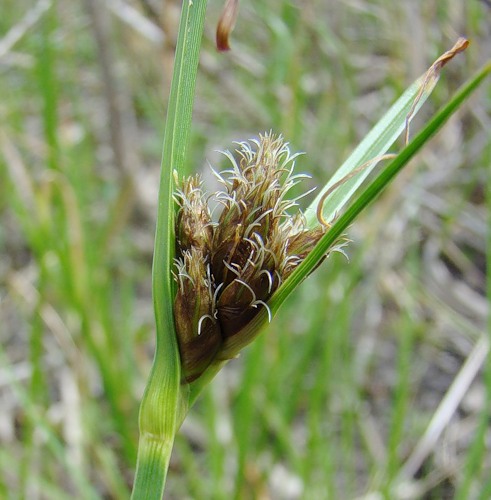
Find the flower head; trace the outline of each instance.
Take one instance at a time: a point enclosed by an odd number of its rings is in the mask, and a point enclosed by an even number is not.
[[[224,348],[228,340],[234,337],[234,345],[242,346],[250,342],[250,336],[241,344],[241,333],[263,306],[269,313],[268,300],[282,283],[307,256],[325,232],[325,227],[307,228],[301,214],[291,215],[290,210],[298,204],[288,196],[290,190],[306,176],[293,174],[295,155],[291,154],[287,143],[280,137],[268,132],[255,140],[239,143],[235,155],[225,152],[231,163],[231,168],[217,174],[225,189],[214,196],[223,207],[217,223],[212,223],[199,177],[195,176],[184,180],[176,195],[179,208],[176,219],[177,265],[176,279],[178,288],[175,304],[175,321],[185,380],[189,382],[200,376],[213,361],[229,357]]]

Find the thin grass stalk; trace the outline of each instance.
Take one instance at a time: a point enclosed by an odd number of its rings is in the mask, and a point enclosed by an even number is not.
[[[174,328],[173,307],[174,293],[171,272],[174,255],[174,209],[172,197],[173,185],[172,170],[182,171],[187,151],[201,41],[207,1],[197,0],[191,2],[183,1],[171,90],[169,99],[163,149],[152,277],[153,296],[156,324],[156,352],[149,380],[144,395],[140,411],[140,439],[135,480],[132,499],[158,499],[162,497],[169,462],[175,435],[187,410],[187,399],[180,384],[180,361]]]

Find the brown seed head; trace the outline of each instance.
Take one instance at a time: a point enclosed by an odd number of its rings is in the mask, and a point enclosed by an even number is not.
[[[291,216],[289,210],[297,204],[295,200],[288,199],[288,192],[303,176],[293,176],[294,158],[282,138],[269,133],[259,136],[258,140],[240,143],[235,155],[225,152],[231,163],[231,168],[218,175],[225,189],[214,196],[223,207],[217,223],[212,225],[209,211],[202,192],[200,179],[196,176],[185,180],[177,194],[179,208],[176,225],[178,269],[176,277],[178,288],[175,305],[175,320],[185,380],[190,381],[200,376],[210,363],[227,357],[225,346],[229,338],[234,337],[234,346],[250,343],[250,336],[240,342],[241,332],[264,306],[270,313],[267,302],[281,284],[311,251],[325,232],[323,227],[307,229],[301,215]]]

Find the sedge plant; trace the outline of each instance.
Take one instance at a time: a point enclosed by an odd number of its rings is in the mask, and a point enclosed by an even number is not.
[[[491,72],[490,62],[471,78],[413,139],[409,141],[409,123],[436,85],[441,68],[469,44],[465,39],[459,39],[453,48],[438,58],[423,76],[410,86],[375,126],[303,213],[291,214],[298,201],[289,197],[289,190],[303,179],[294,173],[295,156],[279,133],[267,132],[250,141],[239,142],[235,154],[225,152],[230,162],[230,169],[216,174],[224,188],[214,196],[222,210],[214,221],[199,176],[184,177],[182,173],[188,147],[198,63],[207,1],[183,2],[164,139],[152,279],[157,341],[153,365],[140,409],[140,439],[133,495],[134,499],[160,499],[162,495],[175,436],[194,401],[223,365],[233,358],[260,333],[294,289],[327,258],[330,252],[342,249],[346,242],[345,234],[348,227],[368,204],[372,202],[449,117]],[[228,48],[227,36],[236,18],[237,1],[228,1],[219,29],[218,46]],[[382,159],[390,161],[359,195],[357,190]],[[407,146],[398,154],[386,153],[394,142],[405,130]]]

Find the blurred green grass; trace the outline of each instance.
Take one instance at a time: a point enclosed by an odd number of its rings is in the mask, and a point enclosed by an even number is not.
[[[127,498],[131,484],[137,443],[138,407],[153,353],[153,317],[150,293],[150,268],[160,150],[175,23],[173,2],[153,3],[163,31],[142,21],[156,22],[143,2],[130,3],[137,10],[126,19],[118,3],[8,1],[0,17],[0,350],[0,498]],[[349,262],[335,254],[291,298],[261,338],[219,374],[192,411],[177,440],[167,484],[166,498],[308,498],[488,498],[491,374],[486,361],[427,454],[408,472],[407,461],[445,396],[486,330],[486,194],[491,154],[490,90],[488,85],[451,120],[414,163],[350,231]],[[297,161],[297,170],[312,173],[311,185],[322,185],[389,105],[461,33],[473,40],[470,49],[447,67],[426,109],[437,108],[484,59],[491,40],[488,7],[483,3],[350,1],[345,3],[254,1],[242,4],[230,54],[216,54],[212,35],[221,5],[211,2],[198,85],[189,170],[208,172],[208,162],[219,168],[221,160],[214,152],[270,128],[283,134],[294,149],[308,152]],[[14,29],[26,32],[10,46]],[[26,21],[39,8],[39,15],[30,26]]]

